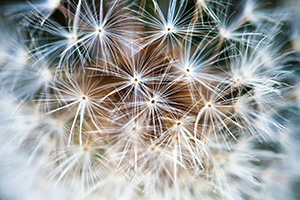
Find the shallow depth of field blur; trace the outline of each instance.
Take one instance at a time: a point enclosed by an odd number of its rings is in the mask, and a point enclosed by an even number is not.
[[[17,1],[1,0],[0,5],[0,199],[11,200],[135,200],[145,199],[161,200],[296,200],[300,198],[300,0],[41,0]]]

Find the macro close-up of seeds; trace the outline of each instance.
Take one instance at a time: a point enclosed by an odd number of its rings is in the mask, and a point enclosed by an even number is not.
[[[7,200],[210,200],[296,200],[300,198],[300,0],[27,0],[0,0],[0,189],[0,199]]]

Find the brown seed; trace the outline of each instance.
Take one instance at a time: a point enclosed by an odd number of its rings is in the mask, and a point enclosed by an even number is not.
[[[155,151],[155,146],[151,146],[150,150],[153,151]]]
[[[86,146],[82,149],[84,149],[84,151],[88,151],[90,149]]]

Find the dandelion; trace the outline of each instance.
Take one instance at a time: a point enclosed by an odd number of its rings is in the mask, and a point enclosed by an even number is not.
[[[25,3],[3,5],[5,20],[0,17],[0,119],[0,146],[1,177],[0,186],[5,199],[59,199],[199,199],[203,200],[284,199],[298,199],[295,181],[299,181],[297,147],[299,140],[298,133],[300,93],[299,87],[298,14],[293,8],[298,2],[291,0],[287,4],[280,1],[228,0],[150,0],[123,1],[119,0],[38,0]]]

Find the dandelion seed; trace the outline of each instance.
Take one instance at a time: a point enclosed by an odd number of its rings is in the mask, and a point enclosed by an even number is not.
[[[78,19],[83,27],[83,35],[78,41],[86,46],[87,50],[92,58],[101,56],[100,58],[105,60],[109,60],[114,58],[114,54],[118,52],[119,47],[127,42],[125,35],[130,35],[132,30],[131,29],[133,26],[127,16],[126,9],[118,9],[121,7],[125,6],[127,2],[115,1],[109,6],[105,12],[105,3],[101,0],[98,7],[94,1],[91,5],[84,1],[82,5],[82,9],[77,11]]]
[[[68,143],[70,146],[72,137],[74,135],[74,131],[77,120],[79,120],[79,144],[82,145],[82,140],[81,138],[83,126],[86,116],[91,117],[92,122],[96,129],[101,132],[102,125],[98,122],[98,118],[106,116],[105,112],[108,112],[108,108],[106,108],[100,104],[97,103],[97,98],[94,96],[101,93],[102,89],[99,87],[97,87],[97,82],[92,83],[91,79],[83,80],[82,85],[75,80],[74,77],[68,76],[68,82],[66,81],[59,83],[57,88],[53,88],[57,91],[58,98],[50,99],[45,99],[45,102],[52,108],[51,104],[58,103],[62,103],[62,105],[54,109],[52,109],[47,113],[51,114],[63,110],[67,109],[71,109],[77,106],[75,113],[72,125],[70,131],[69,139]]]
[[[135,19],[138,21],[149,26],[151,29],[148,31],[144,31],[147,35],[142,39],[146,41],[141,41],[145,47],[151,44],[158,44],[159,49],[163,44],[167,43],[168,47],[174,48],[176,45],[180,45],[181,40],[190,32],[190,24],[189,19],[193,18],[191,14],[185,14],[187,2],[174,0],[175,1],[170,1],[168,8],[168,12],[166,16],[163,13],[159,5],[154,0],[153,3],[155,8],[153,16],[147,11],[143,9],[145,19],[139,19],[141,18]],[[201,28],[196,28],[198,29],[194,29],[195,32],[201,30]],[[189,13],[190,11],[186,12]]]
[[[64,179],[69,181],[72,185],[77,180],[81,181],[82,192],[87,191],[94,187],[97,182],[101,181],[101,178],[105,176],[106,172],[106,161],[105,157],[101,153],[101,147],[97,147],[96,144],[91,143],[87,143],[81,146],[70,146],[63,149],[58,149],[57,157],[55,161],[57,165],[50,175],[53,178],[58,177],[56,181],[56,186]]]

